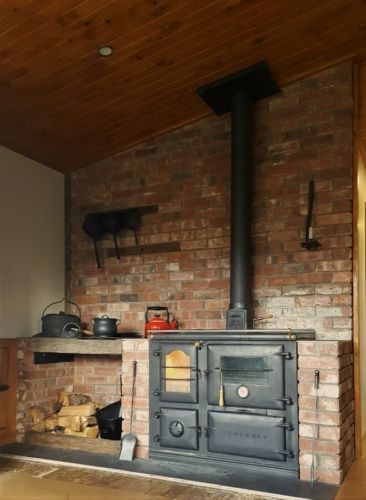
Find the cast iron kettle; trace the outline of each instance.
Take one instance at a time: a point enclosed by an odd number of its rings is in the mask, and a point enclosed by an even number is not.
[[[77,304],[63,297],[61,300],[51,303],[47,305],[42,314],[41,320],[42,322],[42,336],[52,337],[56,337],[67,336],[68,331],[72,328],[79,328],[81,319],[81,310]],[[76,307],[78,311],[79,315],[67,314],[61,310],[59,313],[51,313],[45,314],[47,309],[56,304],[64,302],[64,301]]]
[[[144,337],[148,339],[149,331],[154,330],[173,330],[178,328],[178,322],[173,315],[171,320],[170,315],[168,307],[158,306],[148,306],[145,315],[145,328]],[[149,317],[149,311],[160,311],[164,313],[165,317],[158,313],[155,313],[153,317]]]
[[[92,320],[94,336],[97,337],[115,337],[117,334],[117,327],[121,321],[115,318],[111,318],[106,314],[98,318],[93,318]]]

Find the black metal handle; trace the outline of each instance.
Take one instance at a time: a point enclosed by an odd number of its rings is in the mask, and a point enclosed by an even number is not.
[[[279,353],[274,353],[279,356],[283,356],[286,360],[291,360],[293,357],[291,353],[289,352],[277,352]]]
[[[287,405],[292,405],[293,403],[293,401],[291,397],[280,397],[276,398],[273,398],[273,399],[278,401],[282,401]]]
[[[7,390],[11,387],[9,385],[5,384],[0,384],[0,392],[2,392]]]
[[[79,320],[81,317],[81,311],[79,306],[75,303],[69,300],[65,297],[58,301],[56,301],[47,305],[43,312],[41,317],[43,318],[45,313],[47,309],[53,305],[60,303],[64,301],[69,303],[69,304],[73,305],[78,309],[79,315]]]
[[[284,428],[289,431],[293,431],[294,429],[294,427],[292,423],[284,423],[282,424],[278,424],[274,426],[277,427]]]
[[[167,316],[167,318],[166,320],[168,324],[170,320],[170,314],[167,306],[148,306],[146,310],[145,316],[146,324],[148,321],[148,312],[151,311],[165,311]]]
[[[285,456],[288,458],[294,458],[295,456],[294,452],[291,450],[276,450],[275,452]]]
[[[204,428],[204,433],[207,438],[208,436],[210,431],[216,431],[216,429],[217,428],[208,426]]]

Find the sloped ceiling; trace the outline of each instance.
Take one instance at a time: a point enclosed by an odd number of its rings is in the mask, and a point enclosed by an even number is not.
[[[197,87],[265,59],[280,86],[349,58],[363,59],[366,54],[366,3],[360,0],[186,0],[9,0],[0,3],[0,144],[66,173],[212,113],[195,92]],[[109,44],[114,50],[112,56],[105,58],[98,55],[98,47]]]

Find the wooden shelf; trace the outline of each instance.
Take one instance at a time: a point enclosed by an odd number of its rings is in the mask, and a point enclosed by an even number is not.
[[[29,349],[33,352],[50,353],[86,354],[87,355],[111,355],[122,356],[122,339],[80,339],[58,338],[32,337],[27,340]]]

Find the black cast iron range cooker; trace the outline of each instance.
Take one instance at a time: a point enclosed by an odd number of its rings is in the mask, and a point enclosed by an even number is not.
[[[246,69],[198,89],[198,93],[218,115],[231,111],[232,158],[231,163],[231,255],[230,304],[227,313],[226,330],[197,330],[161,331],[151,336],[150,345],[150,457],[164,460],[193,461],[269,467],[276,471],[287,471],[297,475],[299,470],[298,438],[297,351],[296,340],[315,338],[315,330],[280,330],[250,329],[253,322],[251,287],[251,250],[250,239],[252,102],[276,93],[278,89],[264,61]]]

